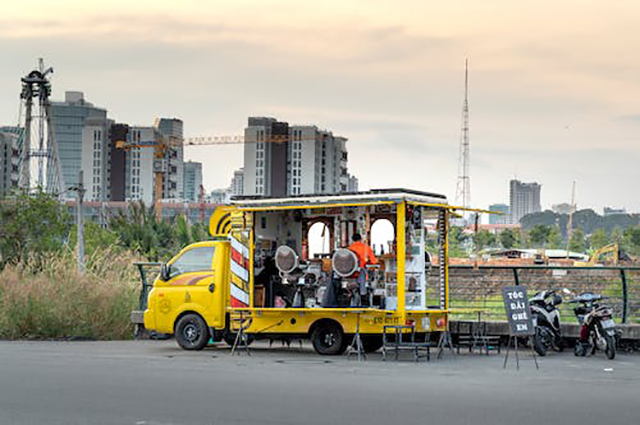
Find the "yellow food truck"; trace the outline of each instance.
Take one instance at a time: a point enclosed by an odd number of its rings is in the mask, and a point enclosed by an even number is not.
[[[210,230],[213,240],[193,244],[186,247],[163,267],[148,296],[147,308],[144,312],[144,325],[147,330],[174,335],[179,345],[186,350],[200,350],[210,342],[224,340],[232,344],[239,332],[251,339],[285,339],[309,338],[317,353],[328,355],[342,354],[356,334],[360,337],[365,353],[381,348],[384,326],[408,324],[417,334],[446,330],[448,317],[448,220],[456,207],[449,206],[444,195],[400,189],[388,189],[348,194],[296,196],[281,198],[255,197],[237,197],[227,206],[219,207],[211,217]],[[362,258],[350,247],[356,234],[371,248],[371,258]],[[432,258],[425,249],[427,237],[436,241],[437,249]]]

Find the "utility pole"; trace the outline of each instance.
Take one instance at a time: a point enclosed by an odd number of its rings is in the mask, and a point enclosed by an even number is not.
[[[72,190],[76,190],[78,195],[77,200],[77,236],[78,274],[84,274],[85,270],[85,257],[84,234],[84,227],[83,204],[85,190],[83,183],[83,170],[79,170],[78,186]]]

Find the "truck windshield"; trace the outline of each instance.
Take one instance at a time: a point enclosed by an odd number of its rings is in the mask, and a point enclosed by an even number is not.
[[[212,267],[212,263],[215,250],[215,247],[211,246],[199,247],[187,251],[175,261],[171,264],[170,277],[174,277],[181,274],[202,271],[210,271]]]

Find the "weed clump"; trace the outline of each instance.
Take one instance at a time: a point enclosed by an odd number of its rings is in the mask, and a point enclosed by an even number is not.
[[[94,252],[87,260],[86,272],[81,275],[77,273],[77,257],[68,248],[33,259],[27,258],[6,267],[0,273],[0,339],[89,339],[106,340],[128,339],[132,337],[132,326],[130,322],[130,312],[137,307],[139,288],[138,279],[131,264],[138,259],[131,253],[115,247],[111,247]]]

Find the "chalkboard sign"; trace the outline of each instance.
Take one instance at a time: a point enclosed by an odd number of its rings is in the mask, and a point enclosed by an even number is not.
[[[502,288],[503,296],[507,318],[511,329],[511,335],[516,336],[522,336],[533,335],[535,331],[531,314],[530,307],[527,295],[526,287],[522,286],[507,286]]]

